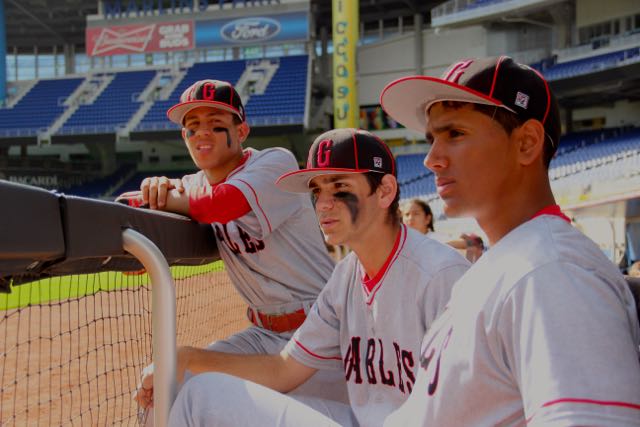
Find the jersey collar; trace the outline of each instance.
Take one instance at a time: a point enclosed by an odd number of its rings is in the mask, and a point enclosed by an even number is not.
[[[367,295],[372,295],[376,289],[399,254],[406,239],[406,227],[403,223],[398,231],[394,245],[388,257],[382,267],[373,278],[369,278],[365,271],[362,281],[362,285]]]
[[[556,216],[564,220],[569,223],[571,223],[570,218],[564,214],[561,210],[559,205],[549,205],[540,210],[533,215],[531,219],[533,219],[539,216],[545,215],[549,215]]]

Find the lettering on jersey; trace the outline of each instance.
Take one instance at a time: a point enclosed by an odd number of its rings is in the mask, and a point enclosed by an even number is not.
[[[368,339],[366,357],[366,368],[367,376],[369,384],[375,384],[377,383],[374,365],[376,341],[372,338]]]
[[[415,365],[413,356],[412,351],[402,350],[402,364],[404,371],[407,374],[408,380],[406,383],[407,385],[407,391],[410,395],[413,385],[415,382],[415,378],[414,369]]]
[[[396,376],[397,378],[397,386],[400,392],[404,394],[410,393],[415,382],[415,374],[413,371],[415,365],[412,351],[402,350],[397,343],[393,342],[392,346],[394,347],[396,371],[386,369],[384,361],[384,345],[381,339],[370,338],[366,341],[366,349],[359,346],[365,345],[362,341],[361,337],[352,337],[350,344],[347,349],[344,360],[345,375],[346,381],[352,381],[357,384],[363,384],[362,371],[366,374],[368,384],[377,384],[379,378],[380,383],[392,387],[396,387]],[[364,369],[361,368],[362,359],[361,354],[364,354]]]
[[[317,154],[316,162],[318,167],[326,167],[330,165],[330,159],[332,143],[332,140],[322,140],[319,144]]]
[[[238,227],[238,231],[244,245],[245,251],[247,253],[255,253],[260,250],[264,249],[264,242],[261,240],[255,240],[245,231],[242,228]]]
[[[427,373],[427,375],[431,375],[431,379],[429,381],[428,390],[428,395],[431,396],[436,392],[439,380],[440,368],[442,353],[448,344],[451,336],[453,327],[451,327],[442,340],[434,340],[430,346],[428,347],[423,356],[421,362],[421,366]],[[434,372],[430,374],[430,368]],[[441,343],[438,345],[437,341]]]
[[[385,372],[384,361],[384,347],[381,339],[378,340],[380,347],[379,369],[381,377],[381,382],[386,385],[390,386],[394,386],[395,384],[393,373],[390,370]]]
[[[264,249],[265,248],[265,244],[263,240],[253,238],[244,230],[241,227],[237,226],[239,236],[241,240],[245,253],[255,253]],[[221,225],[215,224],[215,230],[218,240],[222,242],[236,255],[240,254],[242,251],[241,246],[231,238],[228,231],[227,224],[223,224]]]
[[[351,343],[348,348],[346,353],[344,362],[345,368],[345,375],[346,381],[350,380],[352,373],[354,373],[355,377],[354,381],[357,385],[362,383],[362,378],[360,368],[360,337],[351,337]]]

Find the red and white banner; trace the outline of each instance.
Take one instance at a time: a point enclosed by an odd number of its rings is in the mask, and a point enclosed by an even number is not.
[[[88,56],[107,56],[114,55],[159,52],[179,50],[188,50],[194,48],[194,26],[192,20],[181,21],[105,27],[94,27],[86,29],[86,47]]]

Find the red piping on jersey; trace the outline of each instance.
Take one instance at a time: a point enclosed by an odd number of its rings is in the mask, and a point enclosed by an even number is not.
[[[369,278],[366,273],[362,279],[362,285],[364,290],[368,297],[367,300],[367,305],[371,304],[377,292],[381,286],[384,278],[394,261],[396,260],[399,253],[403,246],[406,239],[406,226],[402,224],[395,241],[393,248],[381,269],[376,274],[374,278]]]
[[[325,360],[337,360],[342,361],[341,357],[336,356],[334,357],[329,357],[318,355],[314,353],[308,349],[297,340],[294,337],[293,341],[303,350],[310,355],[317,358]]]
[[[562,212],[559,205],[549,205],[534,214],[531,219],[533,219],[539,216],[546,215],[550,215],[559,217],[569,223],[571,223],[571,219]]]
[[[640,410],[640,404],[636,404],[627,402],[609,401],[603,401],[590,399],[570,398],[562,398],[558,399],[544,403],[540,408],[544,408],[558,404],[567,403],[590,404],[601,406],[607,406],[622,407],[631,409]],[[536,413],[535,413],[525,421],[528,423],[535,417]]]
[[[226,178],[221,182],[223,182],[227,180],[233,175],[237,173],[244,168],[245,165],[248,160],[251,156],[252,152],[248,150],[246,150],[243,155],[243,157],[241,161],[235,169],[230,172],[229,173]]]
[[[247,182],[241,179],[237,180],[245,184],[252,192],[256,201],[256,203],[267,223],[269,230],[270,234],[272,231],[272,227],[268,218],[266,214],[261,206],[256,192],[252,186]]]

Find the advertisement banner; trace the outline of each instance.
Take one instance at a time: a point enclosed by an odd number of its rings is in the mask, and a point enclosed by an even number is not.
[[[359,121],[359,109],[357,101],[356,70],[356,48],[358,41],[359,17],[359,0],[333,0],[332,9],[333,25],[332,36],[334,49],[333,54],[333,78],[334,128],[358,127]]]
[[[196,21],[195,36],[195,43],[196,47],[259,45],[264,43],[292,41],[304,41],[308,40],[309,30],[308,13],[303,11],[278,14],[247,17],[231,19],[200,20]]]
[[[120,26],[98,27],[87,27],[86,32],[86,47],[88,56],[102,56],[173,51],[194,49],[194,27],[192,19],[172,22],[152,23]]]

